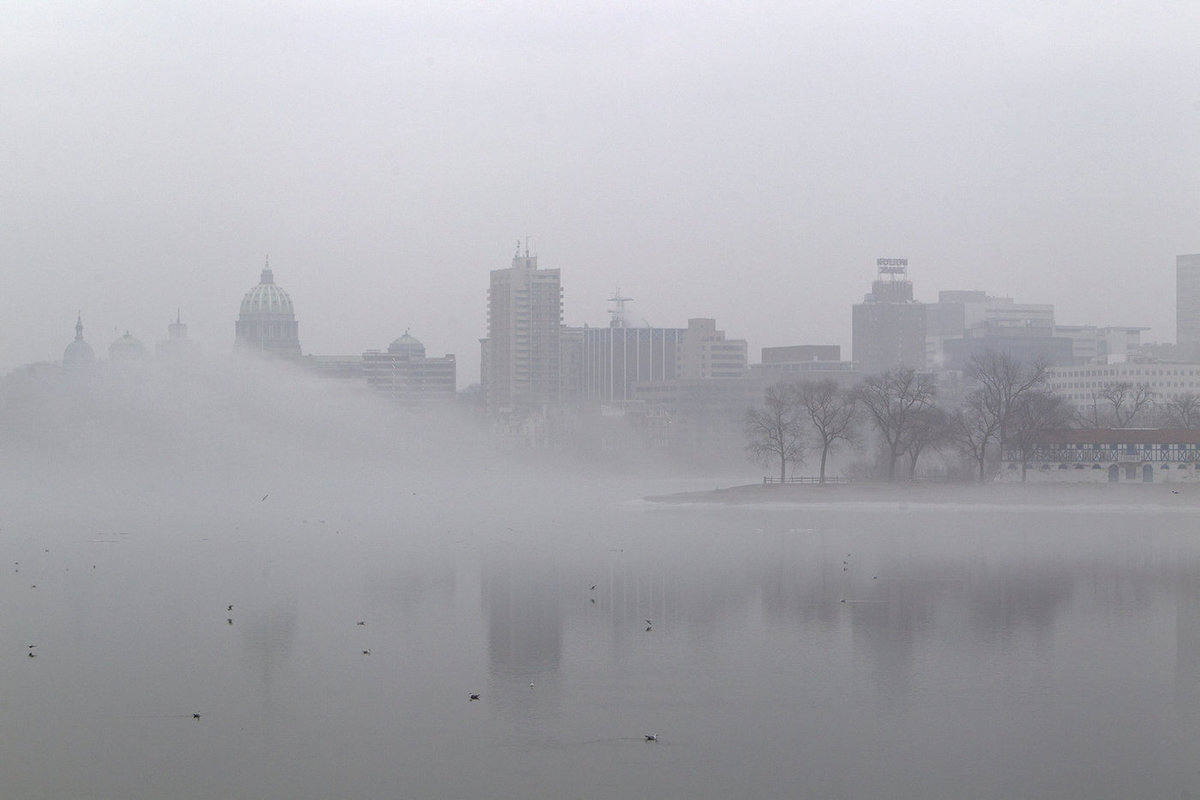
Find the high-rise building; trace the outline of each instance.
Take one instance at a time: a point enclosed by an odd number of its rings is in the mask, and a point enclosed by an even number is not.
[[[238,319],[235,325],[235,345],[240,349],[289,358],[301,358],[301,351],[298,335],[298,324],[296,320],[292,301],[286,292],[274,282],[273,274],[268,262],[262,271],[259,284],[248,291],[243,298]]]
[[[560,396],[560,346],[562,323],[562,293],[559,269],[538,269],[536,256],[531,256],[527,249],[522,256],[519,245],[510,268],[491,271],[488,298],[488,338],[484,341],[483,386],[488,412],[496,414],[528,411],[557,403]]]
[[[685,329],[651,327],[646,324],[630,325],[626,305],[632,298],[622,297],[619,288],[611,299],[610,320],[608,327],[564,327],[562,377],[564,402],[575,402],[584,404],[619,405],[632,400],[632,385],[640,381],[663,381],[678,377],[678,351]]]
[[[1176,324],[1177,328],[1176,341],[1177,345],[1193,347],[1200,349],[1200,253],[1176,256]]]
[[[907,258],[879,258],[877,262],[878,273],[871,292],[864,297],[864,303],[853,305],[852,320],[852,341],[853,359],[858,370],[865,375],[877,374],[900,368],[925,369],[926,329],[925,306],[913,300],[913,287],[907,276]]]

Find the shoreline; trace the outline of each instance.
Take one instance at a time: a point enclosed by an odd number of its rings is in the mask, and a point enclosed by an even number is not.
[[[872,503],[963,504],[1051,503],[1120,506],[1149,503],[1181,508],[1200,508],[1200,485],[1180,484],[1036,483],[1000,483],[976,484],[900,482],[892,483],[863,482],[843,484],[750,484],[700,491],[643,496],[642,501],[667,505],[704,504],[735,505]]]

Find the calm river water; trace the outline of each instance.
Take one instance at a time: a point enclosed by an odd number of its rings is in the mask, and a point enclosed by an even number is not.
[[[633,499],[656,488],[629,484],[534,486],[496,496],[431,485],[378,487],[347,474],[342,485],[229,487],[216,495],[130,502],[99,493],[86,503],[58,503],[53,495],[13,498],[1,524],[0,795],[15,798],[1088,798],[1181,798],[1200,796],[1200,530],[1196,508],[1147,502],[1120,505],[1060,504],[848,503],[766,507],[662,506]]]

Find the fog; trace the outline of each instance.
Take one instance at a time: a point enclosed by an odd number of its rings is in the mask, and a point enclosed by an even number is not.
[[[648,4],[540,3],[9,4],[0,23],[0,275],[0,742],[1,794],[24,798],[633,797],[1176,798],[1200,795],[1193,745],[1200,731],[1200,502],[1191,484],[1028,486],[858,483],[769,496],[759,481],[732,418],[670,450],[624,440],[606,448],[594,419],[541,449],[514,447],[464,393],[439,405],[404,409],[365,385],[231,350],[238,302],[267,259],[294,302],[305,355],[360,355],[412,330],[431,354],[456,353],[459,390],[478,380],[489,270],[507,268],[515,240],[562,274],[565,325],[603,325],[614,288],[633,297],[630,324],[671,326],[704,316],[750,347],[849,342],[850,308],[869,289],[877,256],[907,257],[919,301],[943,289],[973,289],[1055,307],[1059,323],[1150,326],[1145,341],[1173,336],[1174,255],[1195,251],[1198,107],[1194,47],[1200,7],[1184,3],[913,3],[879,7],[832,3]],[[188,324],[196,358],[95,361],[90,371],[59,367],[78,314],[97,353],[125,330],[152,344],[175,318]],[[867,474],[877,442],[837,450],[830,472]]]
[[[1180,797],[1200,789],[1190,745],[1200,731],[1197,589],[1200,553],[1191,531],[1197,501],[1163,487],[922,487],[746,505],[646,502],[647,494],[711,488],[715,478],[667,471],[662,465],[583,467],[574,457],[520,457],[485,444],[469,415],[413,414],[355,388],[255,358],[95,374],[90,381],[14,375],[5,382],[3,514],[0,523],[2,757],[7,791],[17,797],[622,797],[653,794],[702,797]]]
[[[931,302],[941,289],[980,289],[1028,303],[1054,303],[1061,323],[1151,326],[1146,341],[1174,339],[1173,258],[1196,250],[1197,93],[1191,33],[1200,23],[1192,3],[902,3],[870,8],[834,3],[636,4],[442,3],[136,4],[12,3],[0,24],[0,59],[1,269],[8,280],[0,305],[0,371],[59,356],[80,310],[94,343],[105,344],[128,330],[149,343],[179,311],[210,355],[227,353],[238,302],[270,253],[277,280],[294,297],[305,353],[351,354],[382,347],[409,327],[434,353],[456,353],[462,386],[477,380],[488,270],[508,267],[514,240],[529,238],[543,268],[562,268],[567,325],[603,325],[614,286],[635,299],[638,317],[668,328],[702,315],[757,348],[806,342],[850,344],[850,306],[868,292],[877,256],[909,257],[917,299]]]

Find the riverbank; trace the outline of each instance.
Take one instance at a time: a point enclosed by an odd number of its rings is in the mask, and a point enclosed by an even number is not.
[[[733,505],[879,502],[884,503],[1023,504],[1116,505],[1148,504],[1200,508],[1200,485],[1180,484],[1052,484],[1048,483],[1026,484],[1006,483],[970,484],[920,483],[876,483],[863,482],[844,484],[753,484],[703,491],[647,496],[643,498],[647,502],[667,504],[712,504]]]

